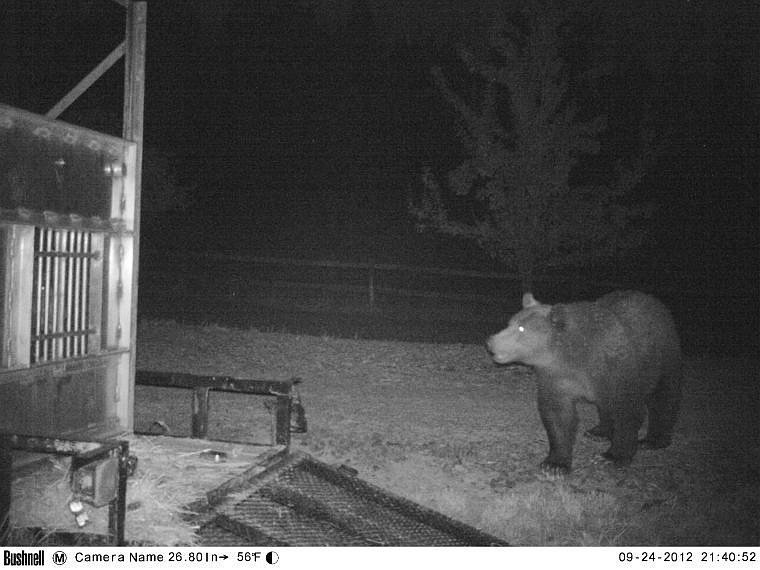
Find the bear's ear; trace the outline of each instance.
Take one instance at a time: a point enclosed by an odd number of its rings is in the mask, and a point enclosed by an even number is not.
[[[531,292],[525,292],[522,297],[522,304],[523,308],[529,308],[540,304],[536,301]]]
[[[566,329],[567,323],[567,316],[566,307],[561,304],[555,304],[551,309],[549,313],[549,320],[553,328],[561,331]]]

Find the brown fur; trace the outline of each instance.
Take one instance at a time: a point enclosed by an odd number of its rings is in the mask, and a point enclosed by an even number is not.
[[[641,444],[653,448],[667,447],[670,442],[680,403],[681,363],[680,344],[673,320],[667,309],[655,298],[639,292],[625,291],[611,293],[593,302],[547,305],[540,304],[528,293],[523,298],[523,310],[511,318],[508,328],[488,339],[488,348],[497,363],[519,362],[534,367],[537,378],[539,411],[549,439],[550,451],[542,466],[545,471],[560,474],[570,471],[577,423],[576,403],[585,400],[596,404],[601,422],[586,434],[591,437],[611,440],[611,446],[604,456],[622,466],[631,462],[638,446],[637,435],[647,411],[649,415],[648,434]]]

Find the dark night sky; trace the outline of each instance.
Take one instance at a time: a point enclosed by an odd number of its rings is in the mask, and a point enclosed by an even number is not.
[[[446,262],[439,240],[417,234],[404,206],[409,185],[417,183],[422,165],[455,166],[459,148],[448,109],[429,81],[430,66],[451,63],[453,42],[477,42],[494,0],[441,2],[434,12],[415,2],[341,1],[232,0],[215,2],[166,0],[149,2],[145,132],[146,147],[167,155],[179,181],[195,187],[193,209],[159,226],[177,229],[174,240],[151,223],[144,226],[143,243],[146,247],[182,244],[304,257],[399,260],[438,265]],[[580,53],[603,54],[616,64],[615,74],[602,86],[602,97],[624,142],[630,121],[648,103],[661,130],[670,133],[669,150],[645,182],[644,194],[662,204],[646,270],[684,269],[756,280],[758,273],[758,46],[751,30],[757,30],[758,12],[755,2],[711,2],[696,0],[650,0],[639,2],[601,2],[585,12]],[[0,9],[0,29],[6,30],[0,49],[15,56],[15,63],[4,56],[0,72],[15,79],[0,86],[0,100],[38,112],[44,112],[114,46],[123,29],[118,6],[104,0],[75,0],[60,12],[62,3],[45,0],[31,4],[13,0]],[[120,110],[120,68],[111,72],[76,105]],[[479,256],[462,256],[477,265]]]

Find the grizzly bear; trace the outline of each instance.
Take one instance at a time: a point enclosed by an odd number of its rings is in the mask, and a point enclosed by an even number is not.
[[[599,424],[585,434],[591,438],[609,440],[612,444],[602,456],[620,466],[631,463],[639,444],[649,448],[663,448],[669,445],[679,409],[681,392],[681,356],[680,343],[672,316],[662,303],[649,295],[633,291],[621,291],[608,294],[593,302],[547,305],[537,302],[529,292],[523,296],[523,309],[510,319],[508,327],[488,339],[487,346],[496,364],[521,363],[534,369],[537,382],[538,410],[549,439],[549,454],[541,464],[542,471],[552,475],[564,475],[570,471],[578,419],[575,405],[580,399],[594,403],[598,410]],[[638,443],[638,433],[643,423],[645,411],[649,413],[647,436]]]

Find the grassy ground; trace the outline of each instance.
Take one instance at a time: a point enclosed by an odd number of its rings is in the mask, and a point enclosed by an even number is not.
[[[522,367],[497,368],[480,345],[356,340],[207,326],[188,326],[166,321],[143,321],[138,332],[138,367],[148,369],[275,379],[299,376],[309,424],[309,433],[295,437],[294,445],[327,462],[354,466],[362,478],[519,545],[759,545],[760,459],[758,369],[757,359],[693,359],[687,360],[683,411],[670,449],[640,452],[630,467],[620,471],[598,460],[606,445],[578,438],[572,475],[562,482],[549,480],[538,473],[537,466],[548,450],[546,436],[536,410],[534,385],[530,371]],[[251,436],[253,424],[267,419],[259,401],[232,396],[212,401],[211,434],[239,439]],[[160,419],[181,432],[176,398],[139,386],[135,397],[138,429]],[[593,407],[581,406],[581,431],[597,422]]]

